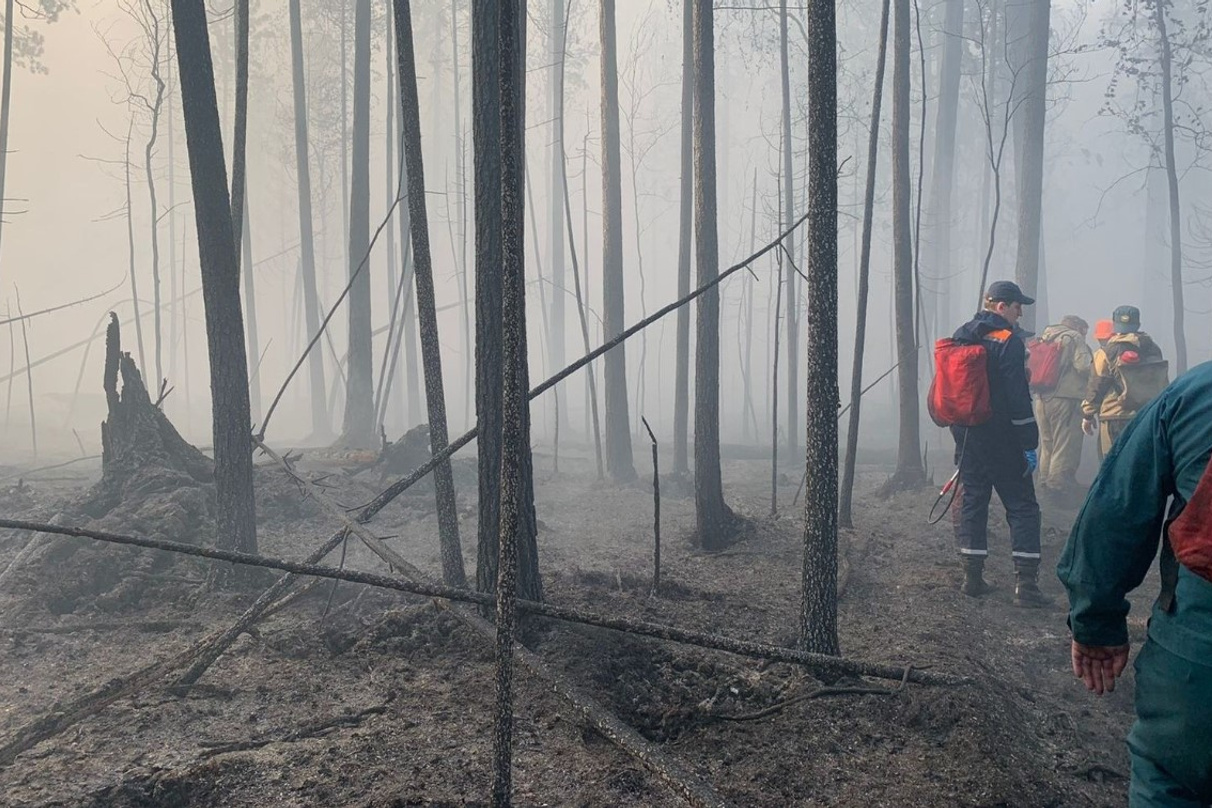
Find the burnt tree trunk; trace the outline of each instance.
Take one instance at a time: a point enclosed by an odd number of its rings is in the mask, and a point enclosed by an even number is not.
[[[566,335],[566,298],[564,222],[564,190],[563,177],[565,157],[563,134],[563,102],[565,31],[564,8],[565,0],[550,0],[550,27],[548,37],[550,45],[551,74],[549,88],[549,107],[552,117],[552,139],[549,158],[549,178],[548,221],[550,245],[551,289],[551,326],[548,336],[550,361],[553,369],[562,368],[566,363],[565,341]],[[556,433],[568,424],[567,406],[561,407],[560,402],[568,403],[556,388]]]
[[[600,0],[601,81],[603,212],[603,262],[604,340],[611,340],[625,329],[622,225],[621,158],[614,0]],[[620,345],[606,354],[604,361],[606,466],[611,478],[618,483],[635,479],[628,409],[627,376],[625,347]]]
[[[1042,215],[1044,157],[1051,0],[1032,0],[1021,13],[1025,23],[1022,62],[1015,67],[1022,72],[1017,84],[1021,94],[1020,122],[1016,127],[1018,146],[1016,150],[1018,227],[1016,280],[1026,295],[1037,298]],[[1035,330],[1037,313],[1034,307],[1026,307],[1020,324],[1028,330]]]
[[[13,52],[15,0],[5,0],[5,21],[3,43],[3,76],[0,80],[0,228],[2,228],[4,215],[7,211],[4,202],[8,140],[10,123],[12,76],[14,63]]]
[[[807,380],[807,467],[800,645],[807,651],[836,655],[840,653],[837,630],[838,496],[838,441],[836,412],[839,404],[838,371],[838,342],[837,125],[836,12],[834,3],[818,2],[807,5],[807,25],[811,39],[808,50],[809,112],[808,246],[807,263],[808,309]]]
[[[288,0],[291,49],[293,95],[301,261],[300,268],[303,291],[304,320],[309,338],[318,332],[320,323],[313,227],[304,59],[301,26],[300,0]],[[309,353],[309,393],[313,439],[327,440],[330,425],[325,403],[325,377],[322,352],[317,349]]]
[[[353,85],[353,109],[349,219],[348,263],[352,286],[349,296],[349,353],[342,443],[350,447],[369,448],[377,445],[373,406],[370,273],[365,267],[369,245],[369,171],[370,39],[371,0],[358,0],[355,4]]]
[[[932,235],[927,265],[934,277],[939,278],[937,307],[940,324],[948,319],[952,267],[951,252],[952,199],[954,186],[956,140],[963,51],[964,0],[946,0],[944,13],[943,32],[944,39],[940,63],[939,96],[936,117],[930,207]]]
[[[503,69],[500,31],[502,10],[496,0],[472,0],[473,118],[476,255],[476,397],[478,430],[479,518],[476,589],[483,592],[495,592],[499,570],[500,500],[496,494],[500,489],[502,456],[503,402],[503,249],[502,232],[505,226],[502,206],[504,149],[517,143],[521,133],[502,130],[500,75]],[[529,462],[521,465],[523,502],[531,504],[521,509],[517,533],[518,551],[518,596],[528,599],[542,599],[533,504],[533,476]],[[510,215],[522,216],[519,194],[519,208]],[[519,113],[518,128],[523,124]]]
[[[171,0],[197,231],[210,364],[216,490],[217,496],[216,545],[255,554],[257,547],[252,472],[252,451],[247,366],[235,246],[204,0]]]
[[[696,309],[696,327],[695,420],[694,424],[696,520],[698,541],[704,549],[719,549],[727,545],[733,515],[723,500],[719,439],[719,290],[714,286],[700,297]],[[694,103],[695,218],[697,285],[701,287],[715,280],[718,275],[718,247],[716,181],[714,50],[712,0],[695,0],[694,45],[695,97]]]
[[[512,672],[520,537],[531,529],[522,525],[534,522],[533,493],[528,483],[531,470],[525,304],[524,244],[525,2],[501,0],[499,29],[500,121],[502,256],[502,355],[503,359],[500,510],[499,555],[496,612],[497,707],[494,737],[494,805],[511,805],[512,713]]]
[[[897,466],[888,488],[912,487],[925,482],[920,449],[919,400],[914,305],[912,230],[910,211],[910,152],[909,148],[911,116],[910,101],[910,19],[908,2],[894,3],[893,32],[893,241],[894,313],[898,369],[898,388],[899,434]]]
[[[786,274],[786,337],[788,424],[786,435],[787,448],[793,452],[798,448],[799,422],[798,408],[800,391],[798,378],[799,362],[798,352],[799,298],[796,281],[795,238],[790,236],[784,243],[789,270]],[[782,97],[782,174],[783,214],[782,229],[786,230],[795,219],[794,204],[794,171],[792,155],[790,88],[788,45],[788,21],[787,0],[780,0],[779,12],[780,32],[780,66]]]
[[[407,196],[410,214],[417,307],[419,315],[431,449],[434,456],[446,448],[448,437],[445,402],[428,229],[416,72],[409,0],[399,0],[395,3],[396,19],[396,41],[402,129],[404,137],[404,155],[408,176]],[[456,503],[451,463],[448,458],[434,469],[439,533],[444,580],[450,586],[467,586],[460,544]]]
[[[1174,89],[1172,83],[1172,49],[1168,32],[1164,0],[1155,0],[1154,13],[1161,49],[1160,57],[1165,171],[1168,184],[1171,266],[1172,311],[1175,345],[1175,372],[1180,375],[1187,370],[1187,349],[1185,335],[1185,312],[1183,288],[1183,262],[1179,182],[1174,139],[1175,119],[1173,105]]]
[[[679,300],[690,292],[691,264],[693,244],[693,200],[694,188],[693,165],[694,55],[693,0],[683,0],[683,15],[681,125],[680,189],[679,210],[679,242],[677,286]],[[676,353],[674,407],[674,453],[673,472],[683,474],[689,472],[688,457],[690,308],[686,306],[679,309],[676,318]]]
[[[250,411],[255,414],[260,410],[259,382],[256,364],[259,358],[259,343],[257,331],[255,305],[255,286],[251,256],[251,234],[248,230],[249,215],[246,197],[247,188],[246,173],[248,114],[250,0],[236,0],[234,8],[235,54],[235,111],[233,129],[233,156],[231,200],[233,231],[237,251],[236,260],[237,271],[242,272],[246,316],[248,357],[253,370],[250,380]],[[157,333],[157,374],[159,374],[159,338]],[[241,266],[241,249],[243,253],[243,266]]]
[[[870,287],[870,267],[873,215],[878,156],[878,149],[890,6],[890,0],[883,0],[881,18],[868,147],[867,170],[862,228],[856,314],[856,326],[850,394],[850,407],[844,464],[840,493],[839,520],[842,527],[853,528],[852,502],[859,431],[865,349],[867,307]]]

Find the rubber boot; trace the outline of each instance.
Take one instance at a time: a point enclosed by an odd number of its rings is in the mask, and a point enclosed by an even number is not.
[[[1053,602],[1042,593],[1038,586],[1038,575],[1039,561],[1034,559],[1028,560],[1016,559],[1016,581],[1014,602],[1017,606],[1029,608],[1043,608],[1052,606]]]
[[[990,593],[994,589],[983,578],[984,556],[964,555],[962,559],[965,575],[965,580],[960,589],[962,594],[972,597],[981,597]]]

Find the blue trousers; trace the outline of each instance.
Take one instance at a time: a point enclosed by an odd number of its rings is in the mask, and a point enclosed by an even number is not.
[[[1033,479],[1027,472],[1026,460],[1014,434],[1007,430],[985,427],[967,428],[954,428],[960,488],[954,513],[955,534],[959,553],[970,556],[988,556],[987,541],[989,505],[994,490],[1005,507],[1011,536],[1012,554],[1017,564],[1038,564],[1040,558],[1041,512],[1036,498]]]
[[[1127,739],[1131,760],[1130,808],[1205,808],[1212,804],[1212,665],[1198,664],[1172,653],[1149,638],[1135,660],[1137,719]]]

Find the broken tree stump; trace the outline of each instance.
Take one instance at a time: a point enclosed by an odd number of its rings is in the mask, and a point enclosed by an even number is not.
[[[80,499],[65,506],[58,519],[98,529],[133,531],[146,535],[197,543],[213,534],[215,503],[212,460],[186,441],[152,399],[133,358],[121,349],[120,325],[113,313],[107,328],[102,384],[107,404],[107,419],[101,424],[102,476]],[[132,548],[104,547],[80,539],[60,538],[37,546],[21,569],[13,572],[14,583],[29,593],[26,603],[28,609],[66,615],[85,608],[112,613],[136,605],[155,583],[155,574],[177,562],[171,554]]]

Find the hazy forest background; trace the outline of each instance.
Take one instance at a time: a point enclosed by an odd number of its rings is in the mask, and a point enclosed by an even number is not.
[[[40,455],[96,454],[105,401],[79,343],[92,337],[90,361],[99,362],[106,311],[131,319],[133,270],[141,320],[124,338],[150,379],[157,364],[174,389],[163,406],[185,437],[198,445],[211,444],[205,337],[186,150],[166,3],[41,0],[31,8],[16,2],[0,257],[0,298],[11,313],[36,311],[110,290],[97,300],[4,329],[0,359],[6,405],[0,425],[6,463],[27,462],[33,454],[23,340],[27,339]],[[1141,306],[1146,329],[1174,356],[1169,217],[1153,1],[1054,0],[1051,10],[1040,246],[1039,318],[1073,312],[1093,321],[1123,302]],[[922,0],[912,8],[910,153],[919,283],[920,345],[950,331],[975,308],[995,199],[988,145],[1000,148],[1001,203],[988,278],[1015,277],[1019,236],[1020,147],[1015,130],[1026,112],[1009,94],[1026,80],[1006,30],[1015,0]],[[305,344],[290,43],[286,4],[253,2],[251,22],[245,301],[255,423]],[[657,0],[625,0],[616,5],[626,323],[677,298],[682,27],[680,5]],[[470,363],[474,316],[465,304],[473,287],[470,29],[466,2],[434,2],[414,4],[422,139],[448,419],[455,435],[475,422]],[[716,3],[716,92],[720,261],[726,267],[778,233],[784,178],[779,13]],[[553,190],[557,63],[553,56],[551,2],[530,2],[527,36],[527,292],[531,379],[540,380],[583,353],[562,200]],[[317,281],[320,305],[330,306],[346,283],[353,33],[353,6],[333,0],[301,3]],[[1212,321],[1212,207],[1207,206],[1208,30],[1204,4],[1178,0],[1161,4],[1171,18],[1186,334],[1207,334]],[[597,6],[573,0],[568,7],[563,87],[563,141],[576,255],[582,266],[591,345],[603,341],[600,65]],[[839,4],[839,254],[842,399],[848,399],[859,241],[880,3],[854,0]],[[727,443],[769,443],[778,252],[723,284],[721,292],[721,439]],[[891,94],[886,87],[875,200],[866,381],[894,366]],[[371,23],[370,232],[382,222],[396,194],[399,147],[388,8],[376,2]],[[626,346],[629,415],[638,442],[643,414],[660,437],[674,428],[675,324],[671,316]],[[341,433],[348,328],[342,308],[322,344],[325,428],[315,435],[306,370],[290,386],[269,436],[286,443]],[[803,213],[806,164],[806,32],[792,4],[788,38],[792,213]],[[370,259],[374,384],[380,385],[401,249],[396,219],[380,233]],[[406,334],[392,391],[379,406],[388,437],[425,420],[423,398]],[[211,3],[211,39],[229,169],[234,83],[232,8]],[[895,445],[897,384],[887,379],[865,399],[862,447],[877,450]],[[955,97],[954,189],[945,227],[939,212],[940,99],[949,72]],[[803,407],[787,397],[788,354],[802,365],[806,327],[797,328],[798,351],[787,350],[786,301],[777,324],[783,335],[779,442],[803,446]],[[560,388],[564,440],[585,442],[589,428],[586,385],[576,377]],[[556,423],[551,393],[533,405],[533,440],[550,443]],[[948,6],[963,8],[958,71],[946,69]],[[1188,365],[1210,358],[1212,345],[1197,337],[1189,347]],[[805,286],[795,277],[789,287],[802,317]],[[153,262],[159,273],[160,317],[154,318]],[[152,65],[164,83],[158,111]],[[923,426],[925,441],[938,446],[944,438]],[[148,177],[155,182],[156,210],[149,206]],[[803,257],[803,227],[792,253]]]

